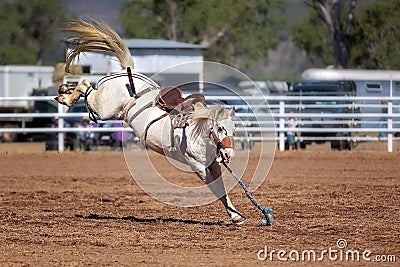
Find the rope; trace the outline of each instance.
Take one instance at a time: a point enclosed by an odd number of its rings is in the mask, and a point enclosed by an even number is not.
[[[222,159],[222,163],[225,167],[232,175],[244,190],[247,196],[254,205],[264,214],[265,218],[266,219],[261,221],[262,225],[271,225],[273,221],[273,218],[271,214],[269,213],[273,210],[271,208],[267,208],[260,205],[254,198],[246,186],[243,182],[233,171]]]

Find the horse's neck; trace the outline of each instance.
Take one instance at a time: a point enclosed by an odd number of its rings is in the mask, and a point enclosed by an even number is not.
[[[195,123],[190,123],[186,128],[186,134],[187,138],[186,143],[186,147],[185,151],[181,151],[185,154],[186,161],[192,168],[192,170],[204,170],[214,160],[217,153],[217,146],[214,140],[210,136],[210,131],[208,123],[204,122],[200,127],[194,124]]]
[[[207,143],[210,139],[209,138],[210,131],[209,130],[209,126],[207,121],[204,121],[200,122],[200,125],[189,121],[189,124],[186,129],[186,133],[190,142],[192,142],[195,144],[203,144]]]

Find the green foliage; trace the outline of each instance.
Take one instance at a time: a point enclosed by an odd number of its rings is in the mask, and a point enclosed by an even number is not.
[[[13,64],[34,64],[34,63],[36,59],[35,54],[26,49],[24,46],[18,45],[3,45],[1,46],[0,47],[0,65]]]
[[[276,32],[283,24],[281,5],[281,1],[249,0],[211,0],[207,1],[195,0],[153,0],[149,1],[143,0],[131,0],[122,7],[121,14],[121,22],[123,30],[126,36],[132,38],[160,38],[206,45],[210,47],[204,52],[207,60],[217,61],[235,66],[246,65],[249,61],[267,56],[268,49],[276,47],[278,43]]]
[[[316,10],[310,9],[309,15],[307,19],[299,20],[297,24],[292,28],[292,34],[293,42],[298,46],[306,51],[310,59],[315,65],[319,66],[334,65],[335,63],[333,48],[330,41],[329,36],[329,32],[326,26],[322,24]]]
[[[349,68],[355,68],[386,69],[400,69],[400,30],[400,17],[392,15],[394,10],[399,10],[400,6],[400,0],[381,0],[365,2],[356,9],[354,22],[352,26],[351,31],[348,35],[349,61]],[[316,67],[322,67],[335,64],[333,53],[333,47],[330,42],[329,33],[326,27],[313,9],[310,9],[309,16],[299,21],[292,29],[293,42],[301,48],[305,50]],[[347,18],[343,17],[342,22]]]
[[[51,49],[54,45],[57,27],[65,19],[65,12],[63,9],[63,1],[45,0],[18,0],[16,1],[9,1],[5,2],[0,5],[0,64],[42,64],[47,50]]]
[[[364,7],[357,13],[356,19],[351,38],[351,58],[354,66],[359,66],[374,69],[400,69],[400,20],[400,16],[392,15],[395,10],[399,10],[400,6],[400,0],[381,0]]]

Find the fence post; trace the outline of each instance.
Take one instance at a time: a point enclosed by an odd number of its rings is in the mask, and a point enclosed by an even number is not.
[[[58,130],[59,128],[58,137],[58,151],[62,152],[63,150],[64,152],[64,131],[63,133],[64,125],[64,119],[62,116],[63,110],[63,106],[60,104],[58,104],[58,116],[59,114],[58,123]]]
[[[285,113],[285,105],[284,101],[281,100],[279,103],[279,149],[280,151],[284,151],[285,149],[285,134],[284,130],[285,126],[285,118],[283,117]]]
[[[388,115],[387,124],[388,130],[392,130],[393,128],[392,108],[392,101],[389,101],[388,104]],[[388,152],[393,152],[393,134],[392,132],[388,132],[387,136],[388,144]]]

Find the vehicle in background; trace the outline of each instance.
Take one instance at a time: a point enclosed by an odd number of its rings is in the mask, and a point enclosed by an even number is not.
[[[293,113],[293,117],[297,120],[298,127],[327,129],[332,128],[352,128],[358,125],[354,120],[335,118],[334,114],[359,113],[359,109],[354,108],[351,101],[337,100],[302,100],[301,97],[311,96],[322,97],[333,97],[354,96],[356,93],[356,87],[354,82],[350,81],[333,82],[329,81],[322,81],[320,82],[301,82],[293,84],[288,96],[297,96],[300,100],[291,100],[286,103],[290,106],[285,111],[285,113]],[[333,131],[327,132],[324,131],[320,132],[301,132],[302,137],[350,137],[354,134],[351,132],[337,132]],[[343,140],[331,140],[331,148],[340,150],[345,149],[351,150],[354,146],[353,141]],[[332,117],[300,118],[296,118],[296,114],[314,114],[312,113],[323,114],[332,114]],[[304,139],[300,143],[300,148],[304,148],[313,141]],[[324,143],[326,140],[317,140],[316,143]]]
[[[347,69],[320,69],[314,68],[312,69],[306,69],[302,74],[301,78],[302,82],[338,82],[353,81],[355,85],[355,92],[354,96],[361,97],[377,97],[377,100],[371,100],[367,102],[362,103],[371,105],[369,106],[360,107],[360,113],[381,113],[384,109],[380,106],[382,98],[393,96],[394,97],[400,97],[400,71],[396,70]],[[373,122],[375,118],[367,117],[363,117],[361,120],[361,128],[380,128],[379,124]],[[400,105],[399,101],[393,101],[393,108],[392,113],[400,113]],[[395,117],[393,119],[393,125],[400,124],[399,118]]]

